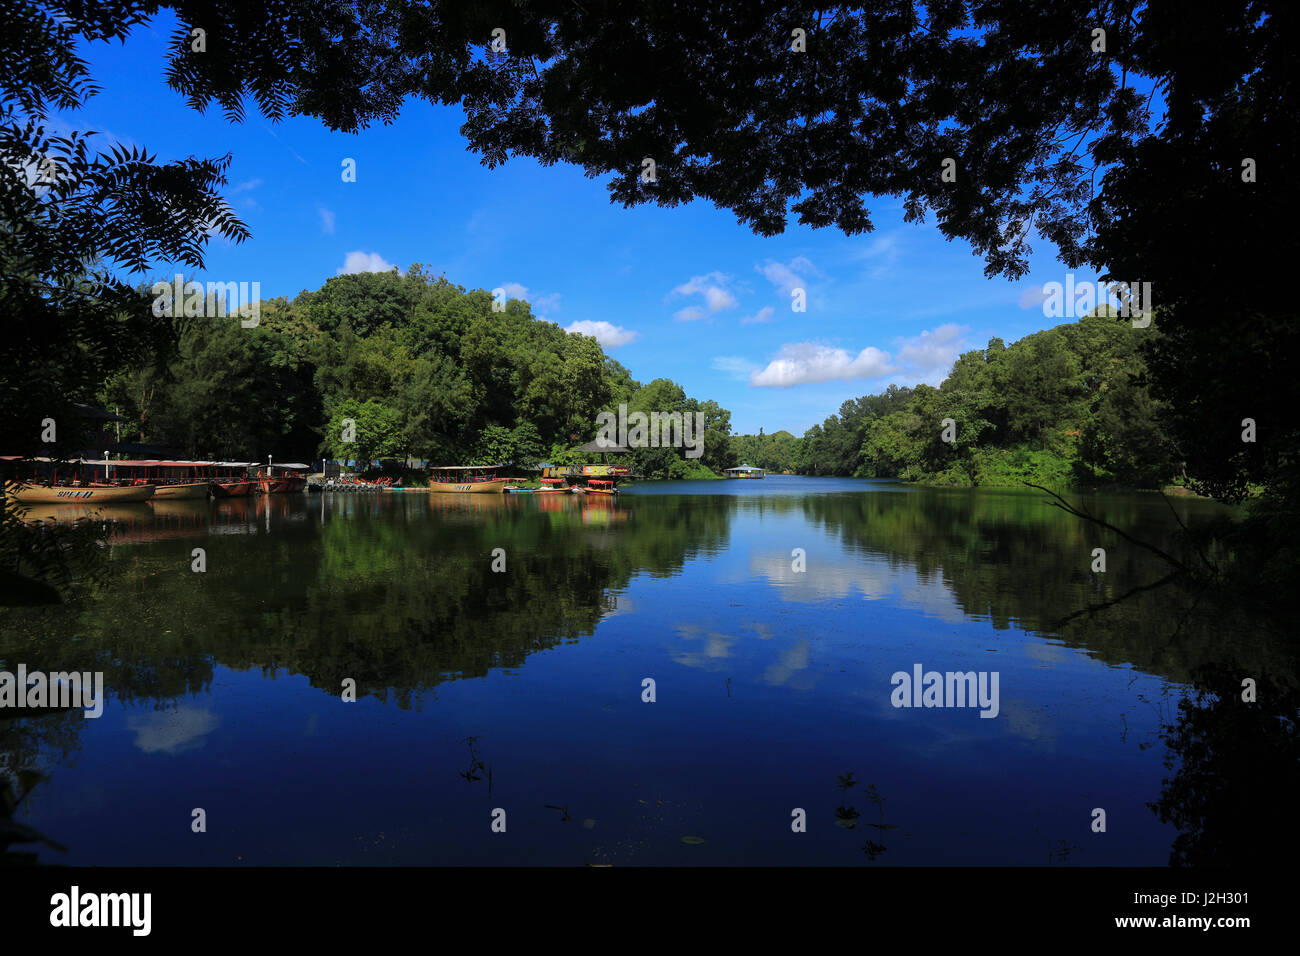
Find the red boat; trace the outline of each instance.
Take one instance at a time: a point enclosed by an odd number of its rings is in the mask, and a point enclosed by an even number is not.
[[[618,493],[614,481],[610,480],[605,480],[589,479],[587,484],[586,491],[588,494],[601,495],[614,495]]]
[[[255,462],[216,462],[217,474],[212,483],[212,492],[214,497],[244,497],[253,494],[259,487],[256,479],[249,477],[248,469],[257,467]]]
[[[544,478],[540,480],[542,486],[535,490],[534,494],[550,494],[571,493],[564,478]]]
[[[310,466],[305,464],[262,465],[256,480],[261,493],[299,493],[305,489],[307,482],[306,476],[302,472],[310,471]]]

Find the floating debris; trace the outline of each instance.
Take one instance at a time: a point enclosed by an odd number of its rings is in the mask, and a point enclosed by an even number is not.
[[[705,839],[695,836],[685,836],[681,838],[681,843],[688,845],[700,845],[705,843]]]

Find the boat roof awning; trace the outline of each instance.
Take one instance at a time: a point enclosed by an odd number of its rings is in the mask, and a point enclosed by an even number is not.
[[[300,470],[311,470],[311,466],[309,464],[299,463],[275,463],[270,467],[277,467],[285,469]]]
[[[430,466],[431,470],[436,471],[450,471],[471,470],[498,469],[504,466],[500,464],[492,465],[477,465],[455,466]]]

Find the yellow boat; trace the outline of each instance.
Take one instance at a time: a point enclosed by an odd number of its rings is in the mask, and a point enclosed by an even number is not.
[[[27,503],[59,504],[114,503],[141,502],[148,500],[155,494],[156,486],[149,485],[133,486],[97,486],[93,485],[69,486],[48,486],[11,483],[5,489],[6,498],[13,501]]]
[[[501,494],[511,479],[496,476],[501,466],[439,466],[431,468],[431,478],[428,492],[435,493]]]

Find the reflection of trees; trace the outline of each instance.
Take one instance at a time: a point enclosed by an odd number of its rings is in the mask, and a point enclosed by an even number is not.
[[[809,520],[837,535],[847,549],[879,555],[894,568],[912,567],[921,582],[946,588],[965,614],[988,617],[997,629],[1018,628],[1056,637],[1109,663],[1131,663],[1142,670],[1184,682],[1200,664],[1222,659],[1225,640],[1231,640],[1243,666],[1254,672],[1292,672],[1296,665],[1294,644],[1280,638],[1277,622],[1265,615],[1240,611],[1233,630],[1207,623],[1214,612],[1227,612],[1220,597],[1172,584],[1146,589],[1169,576],[1169,566],[1155,556],[1046,505],[1040,493],[983,493],[959,488],[952,491],[810,496],[798,500]],[[1092,512],[1174,554],[1183,546],[1179,530],[1160,497],[1104,495],[1089,503]],[[1094,547],[1107,549],[1108,572],[1095,574],[1089,570]],[[1100,613],[1072,616],[1081,609],[1114,601]]]
[[[52,757],[64,760],[81,747],[77,733],[80,715],[73,710],[49,712],[37,717],[0,718],[0,866],[36,864],[38,854],[29,846],[44,845],[61,851],[64,847],[48,837],[14,820],[26,799],[39,783],[48,778],[39,768],[42,758],[48,762]]]
[[[1177,772],[1165,780],[1161,798],[1149,805],[1162,821],[1178,828],[1169,863],[1174,866],[1272,866],[1294,858],[1300,839],[1294,816],[1300,791],[1300,736],[1296,733],[1300,712],[1300,690],[1295,683],[1232,665],[1214,665],[1199,669],[1194,676],[1195,691],[1180,702],[1178,718],[1161,733],[1167,747],[1166,765]],[[1256,681],[1256,702],[1242,701],[1242,680],[1249,677]]]
[[[20,609],[6,615],[0,635],[0,658],[40,663],[43,669],[104,670],[106,691],[123,699],[165,700],[206,688],[214,665],[302,673],[326,693],[340,694],[344,678],[355,678],[358,691],[407,706],[412,697],[445,680],[486,675],[491,669],[519,667],[533,652],[590,634],[611,607],[610,592],[624,588],[634,573],[677,575],[693,554],[722,547],[730,509],[724,501],[644,504],[566,499],[560,509],[544,511],[504,496],[420,496],[380,502],[377,496],[336,496],[336,501],[268,495],[251,515],[233,498],[213,510],[211,522],[181,540],[164,533],[147,548],[114,549],[114,575],[91,599],[62,609]],[[191,548],[206,548],[207,573],[191,572]],[[506,551],[506,572],[490,571],[495,548]],[[388,520],[348,520],[361,511],[388,512]],[[77,632],[76,642],[51,636]],[[589,520],[589,507],[599,511],[600,521]]]

